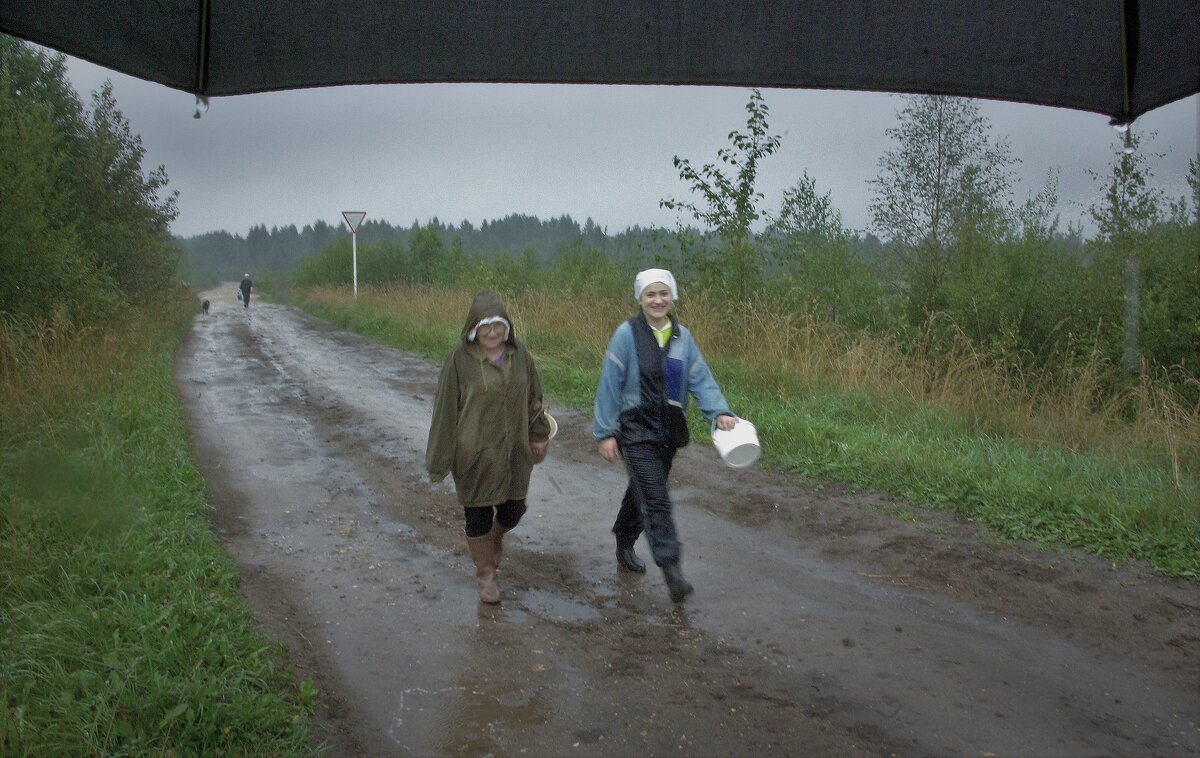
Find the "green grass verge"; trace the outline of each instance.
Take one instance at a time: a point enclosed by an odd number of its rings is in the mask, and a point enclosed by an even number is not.
[[[806,384],[786,377],[766,381],[743,361],[709,359],[732,408],[755,423],[764,446],[764,463],[819,481],[835,481],[898,495],[917,505],[969,515],[1001,538],[1031,540],[1049,546],[1069,546],[1118,562],[1141,558],[1164,576],[1200,580],[1200,484],[1188,477],[1177,485],[1166,471],[1137,463],[1079,454],[1053,446],[1031,448],[1007,439],[982,435],[944,409],[885,401],[860,390]],[[459,324],[426,324],[412,314],[400,314],[403,302],[397,298],[394,311],[379,312],[346,300],[338,304],[305,301],[299,293],[291,301],[348,329],[441,361],[458,336]],[[569,343],[556,333],[526,326],[525,341],[536,354],[545,390],[557,403],[587,410],[591,407],[601,357]],[[693,409],[693,440],[707,440],[707,429]]]
[[[280,663],[282,650],[262,637],[236,593],[238,577],[210,530],[203,482],[192,461],[179,406],[173,391],[172,358],[195,304],[190,302],[163,318],[124,328],[117,353],[99,350],[85,362],[85,396],[28,398],[29,404],[0,411],[0,715],[0,755],[275,755],[315,753],[311,726],[312,684],[297,685]]]
[[[754,393],[753,377],[730,366],[716,366],[713,371],[726,378],[728,401],[757,423],[769,463],[815,479],[832,480],[899,495],[913,503],[970,516],[1000,537],[1075,547],[1117,562],[1142,558],[1163,575],[1200,580],[1200,485],[1187,478],[1177,487],[1166,471],[1135,463],[1068,451],[1054,446],[1031,448],[1006,439],[980,434],[952,415],[936,408],[887,404],[858,391],[825,387],[794,387],[785,400]]]

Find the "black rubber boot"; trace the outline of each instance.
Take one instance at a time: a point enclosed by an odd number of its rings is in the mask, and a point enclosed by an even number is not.
[[[681,603],[685,597],[693,592],[694,588],[683,576],[679,564],[677,562],[662,566],[665,580],[669,590],[671,600],[676,603]]]
[[[616,555],[618,566],[623,569],[635,573],[646,573],[646,565],[638,557],[634,551],[634,545],[637,537],[631,538],[625,536],[617,535],[617,542]]]

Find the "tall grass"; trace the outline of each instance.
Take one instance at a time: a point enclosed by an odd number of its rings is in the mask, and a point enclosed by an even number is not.
[[[311,685],[298,690],[279,663],[281,650],[263,639],[236,594],[237,576],[209,529],[203,482],[192,463],[172,380],[172,356],[194,305],[189,301],[156,313],[128,313],[129,322],[106,329],[76,329],[61,315],[42,323],[0,321],[0,755],[284,754],[313,752],[310,716]]]
[[[915,348],[886,335],[845,332],[805,314],[780,313],[751,304],[715,304],[703,293],[680,308],[695,331],[706,337],[706,355],[736,361],[742,356],[754,356],[755,372],[762,375],[766,386],[849,388],[864,391],[880,402],[946,409],[980,433],[1001,436],[1031,447],[1056,445],[1075,453],[1096,453],[1122,460],[1134,460],[1169,470],[1175,485],[1200,476],[1200,406],[1190,408],[1167,381],[1157,381],[1149,370],[1123,393],[1108,392],[1103,377],[1111,368],[1097,351],[1084,363],[1037,371],[1020,362],[980,353],[965,336],[957,334],[950,349],[935,353],[927,348],[932,339],[917,339]],[[1176,381],[1198,383],[1192,377]]]
[[[734,409],[756,423],[764,443],[765,462],[814,478],[830,479],[899,494],[916,503],[966,514],[988,525],[997,535],[1078,547],[1117,560],[1143,558],[1165,575],[1200,579],[1200,409],[1188,407],[1166,384],[1147,377],[1117,397],[1102,392],[1103,361],[1097,359],[1053,373],[976,352],[964,338],[938,353],[880,335],[843,332],[809,315],[784,311],[762,301],[741,303],[691,292],[679,305],[679,317],[694,333]],[[603,350],[613,327],[636,309],[630,297],[543,287],[504,293],[518,332],[537,356],[546,390],[558,402],[589,408]],[[474,291],[460,288],[394,286],[361,290],[357,303],[346,288],[315,288],[299,294],[304,305],[349,327],[441,360],[456,339]],[[705,429],[695,417],[695,438],[704,439]]]

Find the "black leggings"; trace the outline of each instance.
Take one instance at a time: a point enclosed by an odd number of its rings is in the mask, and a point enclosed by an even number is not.
[[[491,530],[494,519],[503,529],[510,530],[516,527],[527,510],[526,499],[510,500],[495,506],[478,506],[464,507],[465,527],[466,537],[471,538],[483,536]]]

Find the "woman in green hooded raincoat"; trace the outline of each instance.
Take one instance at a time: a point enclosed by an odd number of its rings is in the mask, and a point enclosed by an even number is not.
[[[527,509],[525,501],[533,465],[546,456],[550,427],[544,415],[540,380],[531,354],[516,340],[506,308],[496,294],[484,291],[475,296],[458,343],[444,363],[439,378],[426,454],[426,468],[435,483],[451,474],[460,504],[464,507],[465,533],[474,563],[481,602],[499,603],[500,595],[496,574],[501,559],[503,534],[516,526]]]

